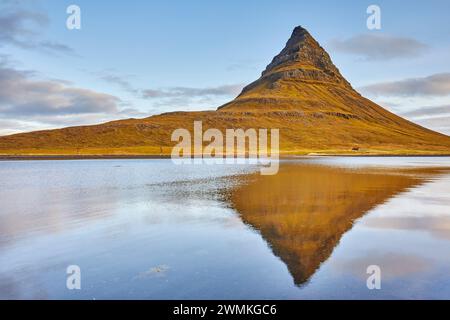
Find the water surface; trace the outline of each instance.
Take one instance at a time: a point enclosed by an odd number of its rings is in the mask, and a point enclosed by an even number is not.
[[[439,157],[385,158],[349,158],[333,157],[281,161],[279,174],[272,176],[261,176],[256,166],[203,165],[177,166],[167,160],[0,161],[0,299],[257,299],[261,298],[282,299],[336,298],[340,299],[417,298],[450,299],[450,158]],[[82,290],[67,290],[66,285],[66,267],[74,264],[80,266],[82,275]],[[366,268],[370,265],[379,265],[382,271],[382,290],[368,290]]]

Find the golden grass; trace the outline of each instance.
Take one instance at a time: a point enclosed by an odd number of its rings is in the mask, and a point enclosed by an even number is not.
[[[229,128],[268,128],[278,128],[280,132],[280,153],[286,155],[324,154],[379,155],[450,155],[450,137],[424,128],[395,115],[360,95],[348,86],[317,81],[307,81],[287,79],[276,81],[276,85],[272,82],[263,79],[232,101],[215,111],[166,113],[142,119],[131,119],[115,121],[97,125],[73,127],[55,130],[41,131],[0,137],[0,155],[169,155],[175,143],[170,140],[172,132],[178,128],[186,128],[192,132],[194,120],[202,121],[204,130],[215,127],[223,132]]]

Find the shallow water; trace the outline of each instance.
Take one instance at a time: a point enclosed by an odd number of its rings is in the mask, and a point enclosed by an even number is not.
[[[272,176],[261,176],[255,166],[196,165],[177,166],[165,160],[0,161],[0,298],[13,299],[252,299],[266,298],[279,299],[339,298],[343,299],[416,298],[450,299],[450,158],[441,157],[385,158],[306,158],[281,162],[279,174]],[[66,269],[70,264],[81,267],[81,290],[68,290]],[[378,265],[381,270],[381,290],[369,290],[366,285],[368,265]]]

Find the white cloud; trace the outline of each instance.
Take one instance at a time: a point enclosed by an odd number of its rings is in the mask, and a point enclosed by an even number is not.
[[[48,80],[38,79],[35,71],[18,70],[8,65],[0,60],[0,135],[11,134],[20,132],[55,128],[74,125],[95,124],[101,122],[133,117],[142,117],[147,115],[131,107],[124,108],[122,101],[118,97],[108,94],[74,86],[69,82],[62,80]]]
[[[409,58],[419,56],[427,49],[428,46],[412,38],[400,37],[373,33],[367,34],[360,34],[344,40],[336,40],[331,41],[331,46],[337,51],[351,54],[359,56],[367,60],[388,60],[400,58]]]
[[[410,78],[397,81],[383,82],[370,85],[360,88],[363,93],[371,94],[377,96],[418,96],[443,96],[450,95],[450,73],[438,73],[440,74],[435,74],[425,77]]]
[[[0,65],[0,114],[16,116],[51,115],[74,114],[99,113],[112,113],[117,112],[120,99],[112,95],[96,92],[88,89],[73,87],[55,80],[42,80],[34,79],[34,72],[26,71],[20,71],[15,69]]]

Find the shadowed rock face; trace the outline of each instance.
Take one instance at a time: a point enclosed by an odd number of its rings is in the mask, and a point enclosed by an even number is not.
[[[305,283],[331,254],[345,232],[351,229],[355,220],[361,217],[370,210],[398,194],[425,182],[427,177],[439,174],[439,169],[423,169],[399,171],[379,170],[346,169],[313,165],[303,165],[287,164],[281,166],[278,174],[273,176],[252,175],[244,178],[246,182],[230,192],[228,198],[233,208],[238,211],[244,221],[258,230],[277,256],[286,264],[297,285]]]

